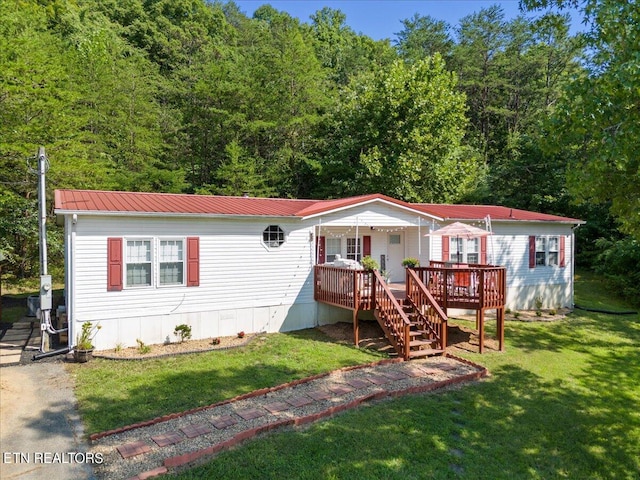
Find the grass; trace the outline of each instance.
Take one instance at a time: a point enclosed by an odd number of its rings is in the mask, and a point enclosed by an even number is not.
[[[506,352],[464,353],[466,358],[489,367],[491,378],[436,394],[411,396],[365,406],[301,430],[289,430],[255,439],[236,449],[221,454],[204,465],[176,474],[179,480],[202,478],[245,479],[380,479],[456,478],[525,479],[638,479],[640,461],[640,316],[606,314],[577,310],[563,321],[546,323],[506,322]],[[252,390],[352,364],[369,362],[378,359],[373,353],[334,343],[315,330],[269,335],[265,341],[240,350],[136,362],[95,361],[88,364],[68,366],[77,378],[77,396],[89,432],[100,431],[165,414],[211,403]],[[599,277],[581,273],[576,282],[576,302],[587,308],[629,310],[630,306],[612,297]]]
[[[552,323],[508,322],[506,326],[506,353],[469,354],[463,356],[488,367],[492,375],[487,380],[437,394],[413,396],[374,404],[313,425],[305,430],[292,430],[263,437],[220,455],[208,463],[176,475],[181,480],[203,478],[387,479],[447,478],[534,479],[638,479],[640,465],[640,317],[602,314],[577,310],[565,320]],[[576,303],[592,308],[628,310],[630,306],[612,298],[599,278],[581,273],[576,284]]]
[[[68,368],[76,378],[79,407],[89,433],[107,430],[164,415],[210,404],[258,389],[276,385],[346,366],[372,362],[381,359],[380,354],[346,345],[338,345],[318,330],[304,330],[292,333],[266,335],[254,341],[244,348],[218,351],[151,360],[133,361],[117,361],[97,359],[85,364],[69,364]]]

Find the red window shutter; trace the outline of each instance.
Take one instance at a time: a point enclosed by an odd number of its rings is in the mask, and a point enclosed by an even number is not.
[[[484,264],[483,265],[487,263],[487,238],[485,235],[484,237],[480,237],[480,264]]]
[[[559,265],[560,267],[564,267],[566,266],[565,253],[565,236],[560,236],[559,249],[560,249],[559,254]]]
[[[107,238],[107,259],[108,263],[107,268],[107,291],[121,291],[123,288],[123,238]]]
[[[534,236],[529,236],[529,268],[535,268],[536,262],[536,237]]]
[[[187,287],[199,286],[200,282],[200,270],[199,265],[200,261],[199,256],[199,237],[187,237]]]
[[[371,236],[363,236],[363,242],[362,257],[369,256],[371,256]]]
[[[442,236],[442,261],[445,262],[449,261],[450,257],[450,237],[448,236]]]
[[[326,240],[325,236],[318,236],[316,239],[317,262],[317,264],[322,264],[326,263],[326,250],[325,248],[326,244]]]

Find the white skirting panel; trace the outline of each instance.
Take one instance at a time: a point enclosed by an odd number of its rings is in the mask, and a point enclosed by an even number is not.
[[[136,338],[148,345],[164,343],[168,341],[174,342],[179,339],[173,333],[177,325],[186,324],[192,327],[192,339],[201,339],[235,335],[243,330],[246,334],[264,332],[271,333],[293,331],[317,326],[315,302],[303,304],[240,308],[224,310],[167,315],[141,316],[113,319],[106,319],[99,322],[101,328],[93,342],[97,350],[114,349],[118,344],[123,348],[137,345]],[[80,331],[82,323],[79,321],[75,331]]]

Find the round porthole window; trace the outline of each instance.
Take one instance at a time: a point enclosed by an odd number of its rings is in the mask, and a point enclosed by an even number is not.
[[[263,232],[263,242],[269,247],[275,248],[280,246],[284,243],[285,239],[285,235],[283,230],[277,225],[269,225]]]

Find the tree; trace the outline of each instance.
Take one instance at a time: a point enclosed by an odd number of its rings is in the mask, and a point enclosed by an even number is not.
[[[437,54],[433,57],[408,65],[401,61],[394,62],[388,69],[355,78],[343,95],[341,101],[329,118],[324,131],[328,141],[323,149],[326,153],[322,161],[325,194],[344,195],[378,192],[409,201],[455,201],[476,180],[477,164],[473,155],[460,146],[467,120],[464,115],[464,95],[455,91],[456,76],[446,71],[443,59]]]
[[[397,38],[396,47],[401,57],[410,62],[413,62],[438,53],[444,58],[446,63],[450,61],[454,44],[453,40],[449,32],[451,27],[445,21],[437,20],[430,16],[422,16],[415,14],[412,18],[403,20],[402,23],[404,27],[402,31],[396,34]]]
[[[640,148],[640,58],[637,54],[640,50],[640,8],[636,2],[621,2],[614,0],[584,0],[579,3],[590,29],[585,38],[589,55],[585,62],[588,70],[570,84],[554,115],[553,132],[557,138],[556,147],[573,144],[574,150],[571,160],[568,182],[571,192],[582,202],[611,203],[611,211],[618,220],[623,231],[640,240],[640,159],[638,155]],[[525,4],[531,9],[552,6],[564,7],[576,3],[563,0],[526,0]]]

